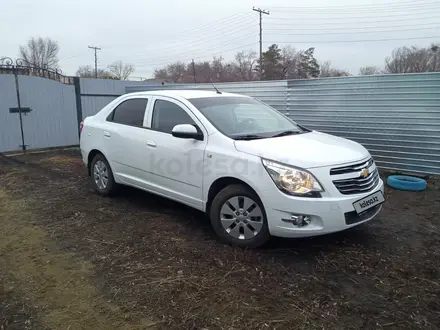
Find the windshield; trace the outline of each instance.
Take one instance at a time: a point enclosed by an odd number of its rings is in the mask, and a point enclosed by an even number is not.
[[[246,97],[225,97],[194,98],[188,100],[222,133],[234,139],[254,139],[304,133],[305,131],[300,128],[291,120],[274,109],[252,98]]]

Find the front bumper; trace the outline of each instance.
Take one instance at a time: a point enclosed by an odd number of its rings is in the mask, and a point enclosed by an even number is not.
[[[269,230],[272,236],[287,237],[304,237],[321,235],[341,231],[368,221],[374,218],[380,212],[381,207],[374,208],[359,217],[354,211],[353,203],[358,200],[380,190],[384,193],[384,183],[380,179],[378,185],[368,193],[352,195],[340,195],[336,197],[308,198],[302,198],[290,196],[283,193],[276,189],[267,189],[262,197],[268,221]],[[290,219],[292,214],[309,215],[311,219],[310,225],[303,227],[297,227],[292,224],[281,219]]]

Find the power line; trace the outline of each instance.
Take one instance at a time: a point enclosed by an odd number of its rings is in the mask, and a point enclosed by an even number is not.
[[[345,15],[342,17],[351,17],[358,14],[365,15],[374,15],[378,13],[399,13],[404,14],[410,13],[421,14],[430,12],[440,9],[439,3],[428,6],[417,6],[402,8],[387,8],[367,10],[365,9],[361,10],[355,9],[351,10],[347,7],[344,11],[340,10],[315,10],[312,12],[309,10],[295,10],[293,11],[284,9],[282,10],[271,10],[271,12],[275,14],[274,17],[278,17],[278,15],[293,15],[296,17],[300,17],[309,16],[313,15],[314,17],[326,15],[341,15],[342,11]]]
[[[201,43],[195,47],[190,48],[190,46],[182,45],[185,49],[184,54],[188,54],[192,56],[196,53],[204,52],[207,49],[211,49],[209,50],[221,48],[227,45],[233,44],[236,41],[249,40],[249,38],[256,36],[254,32],[253,34],[241,35],[236,38],[230,39],[225,40],[221,42],[216,42],[215,45],[210,45],[206,43]],[[139,59],[145,59],[150,62],[156,60],[162,60],[165,58],[170,58],[174,55],[159,56],[155,55],[157,56],[151,57],[148,53],[144,53],[136,57]],[[177,47],[172,50],[176,51],[173,53],[179,53],[178,49],[180,49],[183,47]],[[159,54],[161,51],[159,49]],[[129,55],[132,56],[132,54]]]
[[[205,37],[200,38],[199,36],[193,37],[194,41],[189,43],[185,43],[183,39],[178,43],[171,44],[164,47],[156,46],[153,45],[150,47],[156,51],[164,51],[174,49],[177,47],[183,47],[187,48],[188,47],[195,46],[212,42],[216,42],[215,38],[233,35],[243,31],[247,31],[252,28],[257,26],[256,24],[249,26],[247,22],[246,24],[238,26],[243,27],[242,29],[234,30],[223,32],[218,31],[218,34],[212,34]]]
[[[436,36],[417,37],[401,38],[396,38],[378,39],[374,39],[352,40],[342,40],[320,41],[307,41],[303,42],[299,41],[271,41],[271,43],[282,44],[288,43],[289,44],[314,44],[335,43],[347,43],[368,42],[373,42],[390,41],[409,40],[430,39],[440,38],[440,34]]]
[[[437,13],[435,16],[431,16],[414,18],[406,18],[391,20],[383,20],[379,21],[375,20],[371,21],[355,22],[332,22],[322,23],[322,24],[311,22],[313,23],[309,23],[308,20],[301,21],[297,23],[293,24],[289,23],[280,23],[268,22],[269,25],[279,25],[286,26],[284,25],[297,26],[305,26],[309,25],[316,26],[342,25],[347,24],[354,24],[358,26],[361,24],[366,24],[364,23],[370,24],[370,23],[374,24],[381,23],[395,22],[404,21],[406,22],[411,20],[420,19],[439,19],[440,17]],[[298,21],[298,19],[295,20]]]
[[[89,46],[87,47],[94,50],[94,55],[95,61],[94,59],[95,65],[95,78],[99,77],[98,76],[97,65],[98,61],[97,56],[97,50],[101,50],[101,48],[94,46]]]
[[[319,20],[317,21],[328,20],[338,20],[338,21],[358,19],[364,19],[373,18],[377,20],[377,18],[386,18],[401,17],[405,17],[424,14],[428,14],[429,12],[427,13],[405,13],[393,15],[385,15],[363,16],[352,16],[330,17],[325,17],[317,18],[319,17],[304,18],[302,19],[306,19],[309,21],[314,21]],[[271,19],[278,20],[287,20],[298,19],[298,17],[274,17]]]
[[[228,33],[223,32],[223,33],[216,35],[212,35],[207,39],[199,39],[192,43],[180,44],[163,48],[155,46],[154,49],[155,53],[165,52],[174,50],[177,48],[183,48],[187,49],[191,47],[202,46],[207,46],[210,42],[215,43],[215,47],[222,44],[216,41],[217,37],[223,37],[231,35],[235,35],[239,32],[247,30],[256,26],[257,25],[252,25],[240,30],[228,31]],[[133,53],[129,54],[129,56],[140,56],[140,58],[144,58],[148,57],[149,60],[162,59],[163,56],[158,57],[158,56],[151,58],[149,54],[146,54],[147,48],[141,52]],[[254,35],[240,35],[236,38],[225,41],[229,43],[232,41],[253,36]],[[193,51],[190,53],[193,54]]]
[[[194,29],[186,30],[182,31],[181,33],[195,32],[199,31],[203,29],[203,30],[207,27],[212,27],[216,25],[220,25],[217,23],[221,23],[223,24],[230,21],[232,19],[240,19],[250,15],[246,13],[247,14],[239,13],[226,17],[221,19],[217,21],[213,21],[209,23],[198,27]]]
[[[379,33],[396,32],[417,31],[426,30],[439,29],[440,27],[440,26],[437,26],[433,27],[418,28],[418,29],[411,28],[396,30],[382,30],[366,31],[358,32],[360,31],[342,32],[338,32],[316,33],[282,33],[276,32],[277,35],[294,36],[317,36],[326,35],[355,34],[360,34]],[[270,35],[276,33],[267,33]]]
[[[424,6],[417,6],[395,7],[391,7],[364,9],[359,9],[347,7],[343,9],[320,9],[316,10],[291,8],[285,8],[277,10],[272,7],[270,7],[271,12],[276,14],[281,13],[300,15],[311,14],[315,15],[328,14],[340,14],[341,12],[348,13],[359,13],[366,14],[370,13],[373,14],[379,11],[382,12],[391,12],[414,11],[424,11],[438,8],[439,3],[434,3]]]
[[[361,5],[352,5],[322,6],[310,6],[306,7],[300,6],[297,7],[293,6],[271,6],[268,8],[282,9],[302,10],[300,9],[314,10],[320,9],[327,10],[334,9],[343,10],[361,8],[381,8],[385,7],[387,8],[391,6],[412,5],[418,5],[435,4],[439,2],[435,1],[425,2],[409,1],[400,2],[399,3],[393,2],[382,2],[381,4]]]
[[[213,38],[212,32],[217,32],[218,28],[223,28],[226,23],[228,27],[234,26],[234,24],[239,23],[234,27],[241,27],[253,21],[253,17],[251,20],[249,14],[237,14],[230,17],[225,21],[221,24],[210,24],[205,27],[210,27],[210,30],[203,28],[204,26],[196,28],[192,32],[194,33],[200,30],[204,30],[200,33],[195,34],[199,37],[201,36],[204,37],[208,37]],[[176,43],[181,43],[187,40],[193,39],[193,36],[186,36],[182,37],[176,37],[172,39],[169,39],[165,45],[169,44],[172,45]],[[128,45],[126,44],[122,45],[112,45],[106,48],[126,47]],[[191,31],[183,31],[185,32],[180,32],[180,34],[187,34]],[[243,20],[248,16],[249,20]],[[147,39],[144,43],[150,43]],[[138,40],[135,44],[139,44]]]
[[[248,25],[244,28],[237,30],[228,31],[217,34],[212,34],[206,38],[194,38],[195,40],[190,43],[184,43],[183,40],[180,44],[168,45],[164,47],[158,46],[153,44],[149,47],[142,48],[142,51],[138,51],[133,53],[121,55],[123,59],[124,58],[136,56],[142,58],[147,58],[151,61],[151,56],[152,55],[148,54],[150,50],[154,50],[154,55],[153,60],[158,58],[157,54],[171,52],[177,49],[182,48],[186,49],[190,48],[203,46],[215,43],[216,47],[219,44],[216,40],[220,38],[232,35],[236,35],[242,31],[246,31],[253,30],[253,28],[257,26],[256,24],[250,26]],[[238,38],[248,37],[250,35],[238,35]],[[161,55],[159,58],[163,58]],[[232,40],[228,40],[229,42]]]
[[[297,28],[270,28],[265,30],[268,31],[324,31],[322,30],[327,31],[330,29],[326,28],[308,28],[304,29],[303,27],[299,27]],[[412,27],[410,28],[424,27],[433,23],[428,24],[424,23],[425,24],[421,24],[407,25],[409,24],[401,25],[396,25],[386,26],[386,28],[399,28],[403,27],[407,28]],[[368,27],[362,27],[357,26],[355,27],[348,27],[336,28],[332,28],[332,30],[344,30],[342,31],[351,30],[364,30]],[[438,24],[437,22],[434,24]]]

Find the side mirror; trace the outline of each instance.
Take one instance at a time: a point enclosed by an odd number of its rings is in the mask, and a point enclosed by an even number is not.
[[[177,138],[203,140],[203,134],[194,126],[190,124],[181,124],[174,126],[174,127],[172,131],[172,135]]]

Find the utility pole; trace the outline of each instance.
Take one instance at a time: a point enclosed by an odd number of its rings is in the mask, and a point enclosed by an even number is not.
[[[197,83],[196,79],[196,75],[195,64],[194,59],[192,59],[192,65],[193,71],[194,83]]]
[[[101,50],[101,48],[93,46],[88,46],[88,48],[93,49],[94,49],[95,67],[95,78],[98,78],[97,63],[97,50]]]
[[[262,16],[263,14],[268,15],[270,14],[270,12],[262,9],[253,7],[253,11],[255,11],[259,13],[259,26],[260,30],[259,37],[259,43],[260,49],[259,53],[260,63],[260,81],[262,78],[262,69],[263,71],[262,62],[263,64],[262,57]]]

